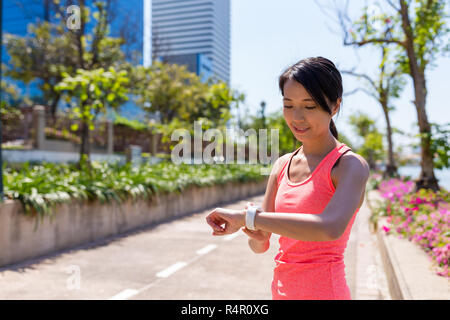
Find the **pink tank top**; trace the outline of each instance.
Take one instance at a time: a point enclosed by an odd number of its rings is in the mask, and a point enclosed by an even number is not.
[[[332,241],[301,241],[281,236],[279,240],[279,251],[274,260],[276,265],[271,286],[273,299],[295,300],[304,299],[324,300],[332,299],[347,300],[351,299],[345,276],[344,253],[352,226],[358,209],[357,209],[343,234],[339,239]],[[278,189],[275,201],[275,212],[302,214],[321,214],[334,194],[335,190],[331,178],[331,171],[333,166],[340,157],[351,148],[341,143],[324,157],[308,178],[301,182],[294,183],[289,180],[287,171],[292,158],[302,147],[298,148],[284,165],[277,179]]]

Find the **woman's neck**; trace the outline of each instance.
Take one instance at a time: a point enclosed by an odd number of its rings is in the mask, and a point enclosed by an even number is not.
[[[316,158],[314,157],[322,158],[326,155],[337,146],[339,145],[339,140],[335,139],[331,132],[327,132],[329,133],[325,137],[321,137],[315,140],[309,140],[302,143],[303,147],[301,152],[307,157],[311,157]]]

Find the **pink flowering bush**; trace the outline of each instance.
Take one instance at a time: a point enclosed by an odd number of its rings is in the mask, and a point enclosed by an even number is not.
[[[421,189],[414,193],[414,182],[400,179],[391,179],[379,183],[378,189],[383,200],[380,204],[374,211],[375,216],[387,216],[387,225],[381,227],[386,233],[395,234],[405,238],[417,244],[426,251],[435,266],[437,274],[446,277],[450,277],[450,272],[449,268],[450,260],[450,193],[443,189],[437,192]]]

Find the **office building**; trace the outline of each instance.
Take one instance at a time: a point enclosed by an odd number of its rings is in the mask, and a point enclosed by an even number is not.
[[[152,0],[152,58],[179,64],[186,64],[190,71],[202,75],[202,79],[212,76],[229,83],[230,77],[230,0]]]

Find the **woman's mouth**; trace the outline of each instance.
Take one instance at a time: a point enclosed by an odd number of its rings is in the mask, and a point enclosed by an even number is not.
[[[298,133],[304,133],[310,128],[298,128],[294,126],[293,125],[294,130]]]

